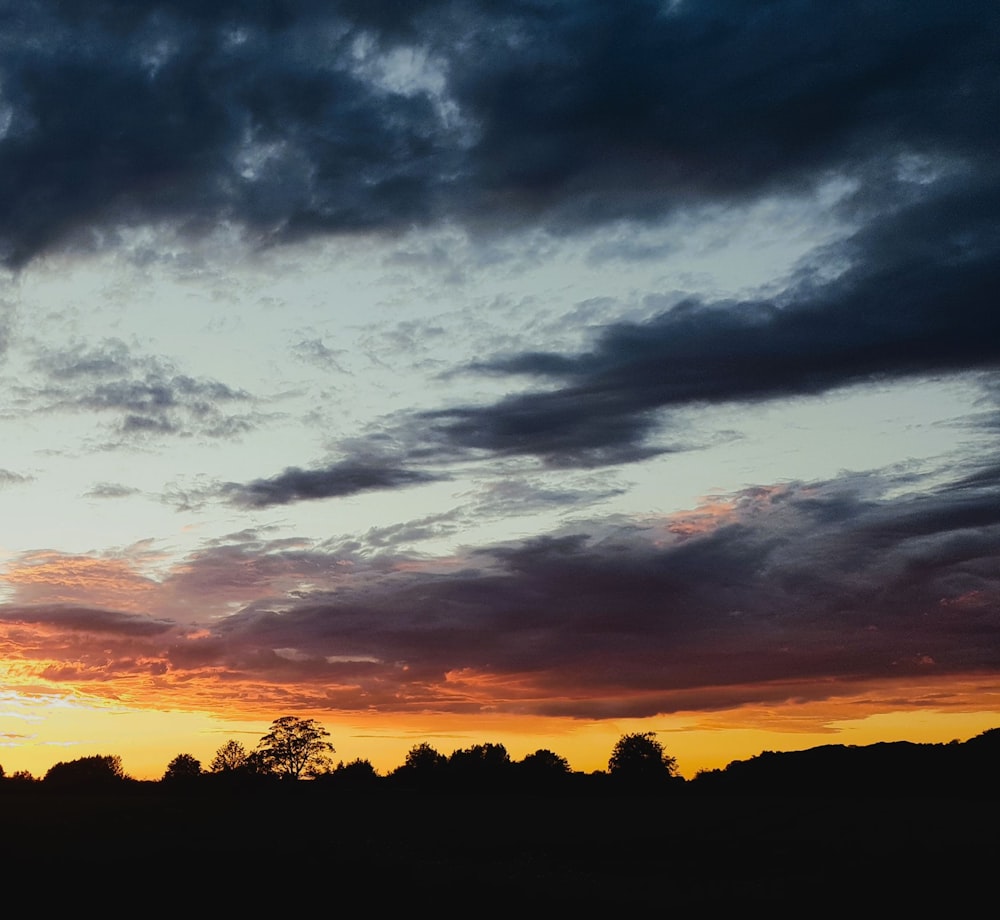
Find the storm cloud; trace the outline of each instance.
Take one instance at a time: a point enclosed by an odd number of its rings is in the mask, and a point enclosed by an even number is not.
[[[229,483],[221,487],[221,494],[234,504],[250,507],[260,507],[285,504],[296,501],[348,496],[364,492],[400,488],[437,481],[438,477],[428,473],[398,467],[378,459],[351,459],[313,470],[290,468],[271,478],[256,480],[246,484]]]
[[[445,443],[507,454],[532,454],[559,465],[640,459],[647,454],[660,410],[718,403],[749,403],[814,395],[853,385],[940,374],[996,370],[1000,365],[1000,318],[996,293],[1000,286],[1000,199],[994,189],[977,185],[957,188],[873,222],[843,243],[813,257],[784,292],[772,299],[731,302],[684,301],[644,323],[617,323],[602,330],[592,351],[574,355],[532,352],[476,363],[469,372],[527,376],[547,383],[546,388],[511,396],[491,405],[441,410],[428,416]],[[821,281],[823,267],[837,263],[850,265],[832,281]]]
[[[994,64],[1000,17],[987,0],[946,7],[900,3],[775,3],[753,10],[721,0],[699,3],[495,2],[212,4],[209,9],[183,2],[103,2],[77,11],[72,5],[36,0],[3,13],[0,44],[0,238],[8,265],[20,265],[53,246],[100,246],[123,225],[173,223],[195,234],[222,222],[235,222],[260,243],[330,232],[399,230],[448,218],[477,229],[535,221],[560,232],[620,218],[650,218],[702,200],[734,201],[781,188],[809,186],[817,177],[839,171],[861,179],[886,156],[923,155],[980,163],[992,162],[1000,119]]]
[[[671,423],[671,411],[726,404],[752,404],[815,396],[851,387],[949,375],[977,375],[987,393],[1000,362],[1000,317],[996,293],[1000,288],[1000,197],[981,175],[951,177],[930,188],[902,180],[898,204],[839,242],[812,253],[798,265],[781,290],[767,298],[718,301],[689,296],[642,322],[622,321],[595,328],[592,348],[576,353],[529,351],[480,359],[461,369],[466,376],[529,381],[529,386],[492,403],[451,406],[387,418],[372,443],[384,442],[387,431],[398,446],[394,464],[426,467],[424,474],[380,475],[378,468],[364,475],[365,488],[395,488],[433,479],[450,462],[500,457],[534,458],[553,468],[593,468],[641,461],[656,455],[700,446]],[[326,470],[296,470],[233,490],[242,502],[264,504],[327,497],[359,490],[353,470],[365,464],[363,438],[346,445],[349,459]],[[996,423],[992,414],[978,420],[985,427]],[[329,488],[304,487],[309,483],[335,483]]]

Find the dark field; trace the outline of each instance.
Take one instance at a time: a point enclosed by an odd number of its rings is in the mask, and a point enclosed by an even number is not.
[[[304,783],[252,792],[221,791],[181,793],[146,783],[115,793],[69,793],[33,788],[0,796],[3,832],[0,852],[9,894],[24,889],[38,905],[117,905],[111,916],[132,916],[150,909],[262,913],[380,914],[405,910],[481,915],[539,908],[607,913],[640,909],[690,914],[761,907],[810,916],[827,914],[830,908],[911,908],[922,914],[930,904],[948,906],[950,916],[966,916],[992,892],[999,856],[996,802],[950,796],[917,797],[729,796],[680,791],[656,796],[562,794],[547,796],[333,790]]]

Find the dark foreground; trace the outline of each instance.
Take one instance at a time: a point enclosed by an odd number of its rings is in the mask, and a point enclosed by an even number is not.
[[[233,914],[266,912],[372,915],[429,909],[435,915],[484,915],[545,908],[605,913],[640,909],[701,915],[719,909],[771,908],[783,913],[826,915],[832,909],[947,907],[952,914],[991,899],[1000,850],[996,802],[979,796],[876,797],[665,795],[547,796],[328,791],[302,784],[252,793],[179,794],[149,783],[123,793],[5,794],[2,798],[2,860],[8,899],[23,894],[35,905],[104,905],[112,916],[132,916],[153,908],[199,915],[218,908]]]

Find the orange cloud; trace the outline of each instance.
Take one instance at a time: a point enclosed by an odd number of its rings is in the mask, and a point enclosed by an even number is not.
[[[148,602],[158,588],[157,582],[143,573],[131,559],[81,555],[67,555],[46,550],[22,555],[7,567],[0,578],[12,591],[11,601],[16,604],[44,604],[48,603],[85,604],[130,611],[147,609]]]

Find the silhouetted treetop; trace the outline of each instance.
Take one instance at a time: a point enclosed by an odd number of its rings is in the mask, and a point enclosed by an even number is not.
[[[191,754],[183,753],[176,756],[168,765],[162,778],[163,782],[180,782],[189,781],[202,775],[201,762]]]
[[[984,731],[978,735],[968,740],[965,744],[971,749],[976,749],[982,751],[991,751],[1000,753],[1000,728],[993,728]]]
[[[246,767],[248,754],[245,748],[239,741],[229,739],[216,752],[210,765],[211,773],[227,773],[240,770]]]
[[[321,779],[332,782],[338,785],[355,789],[375,787],[380,779],[379,774],[369,760],[362,758],[358,758],[346,764],[342,761],[331,771],[322,774]]]
[[[631,783],[641,783],[656,782],[677,777],[677,766],[675,758],[665,753],[663,746],[655,737],[655,732],[623,734],[615,745],[609,760],[608,771],[614,779]]]
[[[270,771],[284,778],[298,780],[302,775],[313,776],[329,769],[332,764],[328,755],[335,752],[333,745],[324,740],[330,734],[316,720],[285,716],[273,721],[270,732],[260,739],[257,753]]]
[[[547,775],[562,776],[567,775],[571,772],[569,763],[567,759],[547,749],[539,749],[534,752],[525,756],[517,765],[523,772],[528,772],[534,775]]]
[[[429,771],[439,769],[447,763],[448,758],[439,752],[428,743],[423,742],[412,747],[406,756],[403,767],[416,771]]]
[[[65,762],[60,762],[54,765],[47,771],[44,780],[47,784],[55,786],[77,786],[81,787],[118,785],[127,778],[122,767],[121,758],[117,755],[96,755]]]
[[[28,770],[22,770],[15,771],[15,772],[6,778],[8,783],[13,783],[25,784],[37,782],[35,778]]]
[[[428,743],[422,742],[415,745],[408,751],[403,764],[389,774],[392,781],[406,785],[424,788],[439,787],[445,784],[448,762],[448,758]]]

